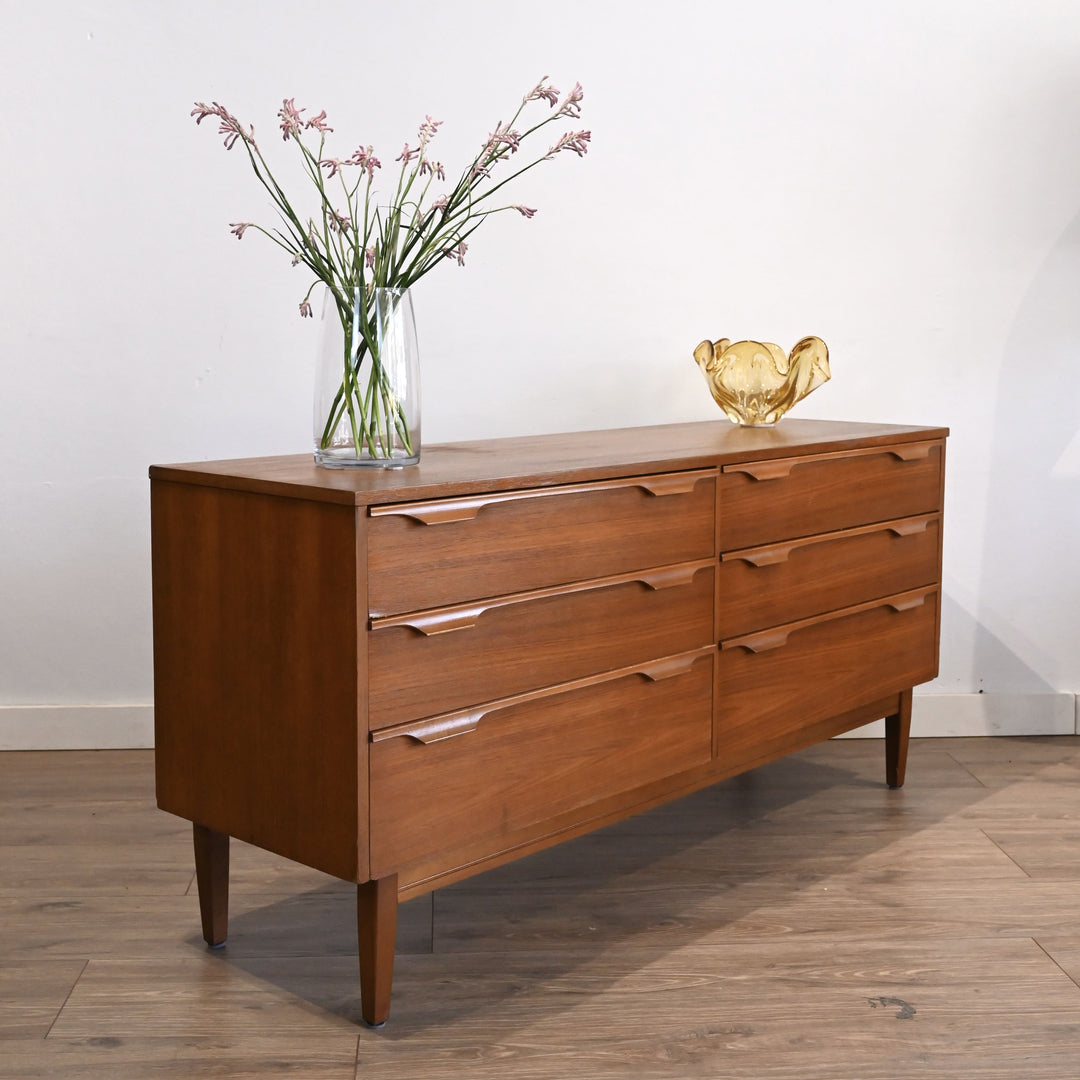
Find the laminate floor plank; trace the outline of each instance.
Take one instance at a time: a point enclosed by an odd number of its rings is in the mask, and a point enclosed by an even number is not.
[[[91,956],[109,959],[132,957],[184,958],[204,951],[197,897],[194,893],[179,897],[163,897],[92,895],[60,899],[0,897],[0,956],[7,962],[29,963],[35,959],[59,960]],[[290,897],[236,892],[230,899],[230,934],[225,948],[229,956],[302,956],[339,955],[357,956],[355,886],[334,887]],[[431,952],[431,898],[431,894],[404,903],[399,910],[398,952]]]
[[[1076,1080],[1080,1065],[1080,738],[913,740],[905,789],[885,789],[880,740],[836,740],[633,818],[402,905],[392,1017],[380,1031],[359,1024],[354,887],[234,840],[228,944],[208,951],[200,936],[190,825],[155,809],[151,751],[0,753],[0,1076],[2,1080],[292,1076],[326,1080],[552,1080],[697,1080],[957,1080]]]
[[[125,1039],[103,1036],[75,1039],[14,1040],[0,1043],[0,1075],[6,1080],[37,1080],[42,1077],[61,1077],[65,1080],[187,1080],[192,1077],[212,1077],[230,1080],[263,1080],[267,1078],[292,1077],[298,1080],[356,1080],[357,1038],[356,1034],[323,1032],[322,1038],[299,1041],[293,1036],[264,1035],[237,1038],[213,1037],[203,1039],[179,1037]]]
[[[51,843],[40,842],[15,846],[0,844],[0,896],[46,894],[54,898],[66,895],[83,896],[89,893],[155,895],[183,895],[193,882],[192,856],[173,843],[118,843],[115,847],[107,840],[93,844]]]
[[[0,805],[14,798],[41,798],[69,803],[105,802],[116,799],[135,799],[154,804],[154,759],[152,750],[82,751],[0,751]]]

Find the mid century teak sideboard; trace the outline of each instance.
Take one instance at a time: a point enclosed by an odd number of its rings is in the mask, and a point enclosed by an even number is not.
[[[356,884],[362,1015],[376,1025],[389,1015],[398,901],[580,834],[884,716],[886,780],[903,784],[913,686],[937,674],[945,429],[786,419],[773,428],[737,428],[724,421],[426,446],[420,464],[403,470],[318,468],[307,455],[151,467],[157,795],[159,807],[192,821],[203,934],[212,946],[226,938],[229,837],[238,838]]]

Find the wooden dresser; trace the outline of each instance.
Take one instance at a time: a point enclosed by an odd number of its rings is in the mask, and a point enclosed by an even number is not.
[[[770,429],[736,428],[724,421],[425,447],[420,465],[402,470],[328,470],[301,456],[151,467],[157,789],[160,807],[192,821],[204,937],[214,946],[226,938],[230,835],[357,884],[362,1009],[369,1024],[389,1015],[397,902],[645,809],[877,718],[886,717],[886,781],[903,784],[912,687],[937,673],[945,429],[787,420]]]

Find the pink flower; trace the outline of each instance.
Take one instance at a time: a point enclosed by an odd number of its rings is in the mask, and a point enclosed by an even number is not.
[[[558,115],[574,118],[579,118],[580,114],[579,104],[583,99],[583,91],[580,82],[576,82],[574,86],[563,101],[559,108]]]
[[[255,146],[253,127],[245,132],[240,122],[225,109],[220,103],[215,102],[208,106],[204,103],[196,103],[190,115],[195,116],[197,125],[209,116],[215,116],[220,119],[219,134],[226,136],[224,144],[227,149],[231,149],[238,139],[242,139]]]
[[[436,135],[437,129],[441,126],[442,121],[435,120],[428,114],[419,128],[419,140],[422,148],[432,138]]]
[[[501,121],[496,124],[495,131],[489,135],[485,148],[489,153],[503,146],[509,147],[511,153],[516,152],[520,144],[520,134],[509,129],[509,125],[503,125]]]
[[[333,177],[338,173],[341,167],[342,163],[340,159],[334,158],[323,159],[318,162],[320,166],[327,169],[328,177]]]
[[[588,144],[591,139],[591,131],[566,132],[547,153],[544,158],[549,160],[562,150],[569,150],[581,157],[587,153]]]
[[[459,266],[464,266],[464,257],[467,251],[468,247],[465,241],[460,241],[456,247],[448,249],[444,252],[447,258],[452,258],[456,260]]]
[[[204,103],[196,102],[190,114],[192,116],[197,117],[196,122],[198,126],[207,116],[216,116],[223,119],[229,115],[223,106],[216,102],[209,106]]]
[[[318,115],[311,118],[304,124],[307,129],[314,128],[322,134],[335,130],[328,126],[325,122],[327,115],[324,109]]]
[[[242,239],[245,232],[253,224],[249,222],[243,222],[241,223],[230,223],[230,232],[238,238],[236,239]]]
[[[283,140],[287,141],[291,136],[298,136],[301,129],[301,115],[304,109],[296,110],[293,99],[284,99],[282,107],[279,111],[280,125],[283,135]]]
[[[306,298],[299,306],[299,312],[301,317],[306,317],[308,318],[313,317],[312,308],[310,303]]]
[[[359,165],[368,172],[369,177],[372,177],[375,169],[381,167],[381,163],[373,154],[373,146],[359,147],[344,164]]]
[[[376,250],[374,246],[366,248],[365,253],[365,266],[369,269],[374,269],[376,256]]]
[[[432,210],[445,210],[448,205],[448,197],[444,195],[432,202]]]
[[[333,210],[329,223],[332,230],[340,232],[346,232],[352,225],[351,218],[337,210]]]
[[[536,214],[536,208],[529,208],[521,204],[512,204],[511,208],[515,209],[525,217],[525,218],[530,219]]]
[[[536,86],[525,96],[524,101],[539,100],[544,100],[548,101],[549,105],[553,106],[558,102],[559,91],[551,86],[545,85],[549,76],[545,75]]]
[[[407,163],[420,154],[420,149],[418,148],[410,150],[407,142],[406,142],[400,155],[394,160]]]

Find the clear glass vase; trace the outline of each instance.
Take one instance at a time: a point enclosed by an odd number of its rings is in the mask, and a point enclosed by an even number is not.
[[[316,367],[313,424],[315,461],[327,467],[400,467],[417,463],[420,456],[420,397],[419,356],[411,295],[408,289],[376,288],[366,293],[358,287],[346,293],[326,286],[322,306],[320,344]]]

